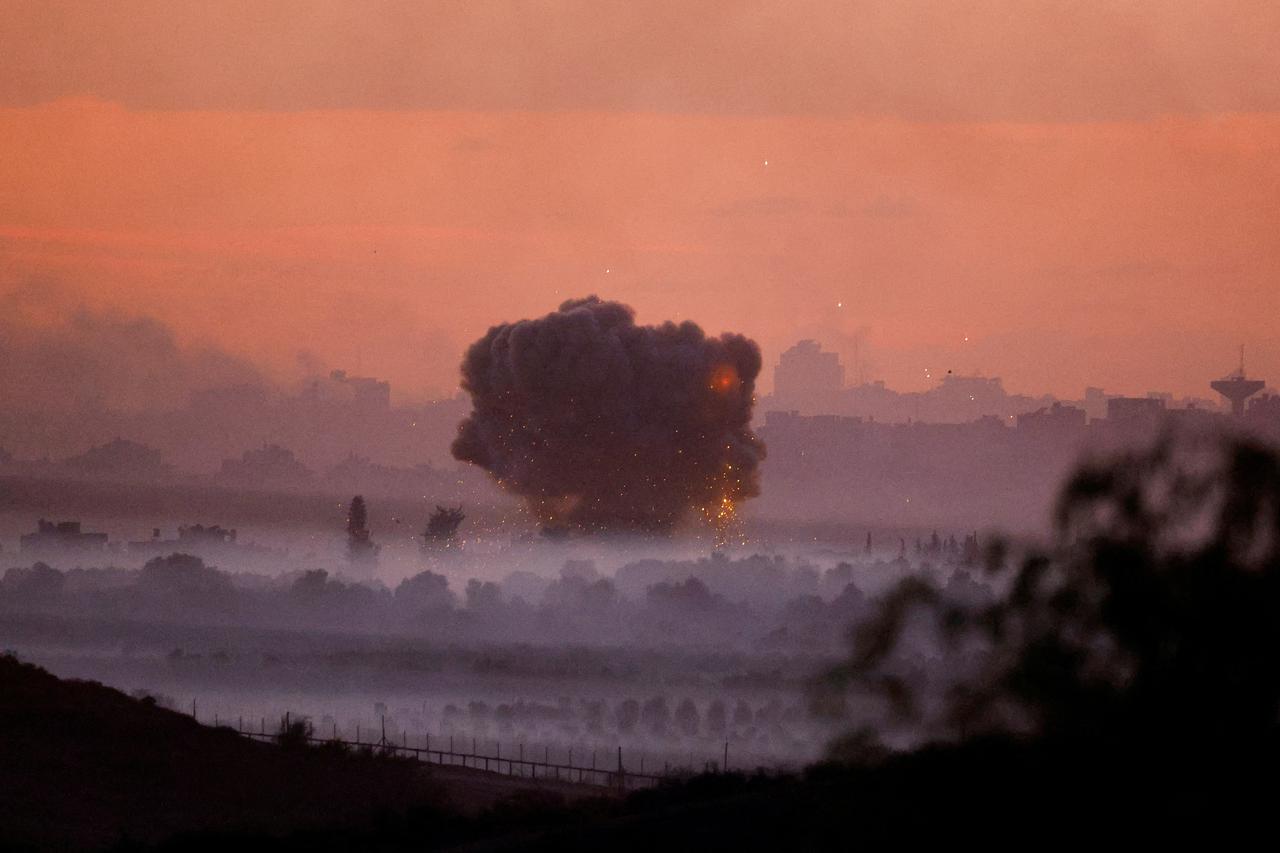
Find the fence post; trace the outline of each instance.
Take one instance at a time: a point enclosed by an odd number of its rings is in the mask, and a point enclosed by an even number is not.
[[[385,715],[381,715],[381,727],[380,746],[384,748],[386,747],[385,720]]]
[[[622,756],[622,747],[619,745],[617,749],[618,769],[618,785],[620,791],[625,791],[625,780]]]
[[[193,698],[192,703],[192,715],[193,719],[198,719],[197,714],[197,703],[195,698]]]
[[[726,739],[724,746],[723,761],[722,768],[722,772],[727,773],[729,772],[728,763],[728,753],[729,745]]]

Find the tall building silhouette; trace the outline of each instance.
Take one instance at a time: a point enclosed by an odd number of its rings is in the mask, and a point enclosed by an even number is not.
[[[774,400],[778,408],[815,413],[831,412],[839,400],[844,387],[844,370],[836,353],[823,351],[819,343],[813,340],[802,340],[781,354],[779,362],[774,371]]]

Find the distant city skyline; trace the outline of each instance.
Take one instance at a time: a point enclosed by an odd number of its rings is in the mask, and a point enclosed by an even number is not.
[[[1090,384],[1075,395],[1061,396],[1043,392],[1038,394],[1016,393],[1004,387],[1002,377],[948,370],[929,371],[930,387],[915,392],[892,388],[882,380],[851,380],[837,353],[824,350],[818,342],[804,339],[782,353],[775,364],[773,389],[759,400],[763,410],[794,410],[809,414],[847,414],[889,421],[915,420],[963,423],[992,414],[1011,421],[1017,416],[1060,402],[1078,405],[1092,419],[1106,418],[1109,398],[1154,399],[1171,408],[1198,408],[1214,411],[1225,410],[1223,398],[1207,389],[1216,389],[1217,381],[1206,383],[1201,393],[1182,396],[1153,388],[1134,395]],[[1258,379],[1247,383],[1255,395],[1267,385]]]

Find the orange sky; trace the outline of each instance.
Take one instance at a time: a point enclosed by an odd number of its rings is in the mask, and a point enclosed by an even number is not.
[[[865,374],[904,388],[924,387],[924,367],[1001,375],[1012,390],[1078,396],[1086,383],[1131,393],[1154,389],[1210,396],[1204,383],[1231,368],[1244,342],[1252,371],[1280,384],[1280,14],[1273,3],[1096,3],[1082,16],[1073,4],[951,3],[603,4],[14,4],[0,18],[0,291],[40,292],[53,314],[78,306],[158,317],[185,342],[214,345],[289,378],[304,350],[325,363],[389,378],[406,398],[444,392],[454,384],[461,349],[493,322],[544,313],[564,298],[593,292],[634,304],[642,321],[694,318],[711,331],[739,330],[762,342],[768,366],[797,336],[817,337],[842,350],[852,376],[855,341]]]

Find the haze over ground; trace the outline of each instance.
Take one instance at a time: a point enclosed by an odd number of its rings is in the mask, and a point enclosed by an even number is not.
[[[10,4],[0,42],[0,338],[6,357],[0,383],[10,400],[57,401],[71,378],[49,370],[50,326],[97,354],[111,353],[118,335],[140,336],[163,353],[168,328],[189,374],[119,389],[110,369],[93,378],[108,403],[164,404],[193,384],[295,378],[320,364],[386,378],[405,400],[452,394],[463,348],[494,323],[543,314],[567,298],[593,293],[635,305],[640,323],[693,318],[711,333],[742,331],[761,343],[767,365],[797,337],[818,337],[872,377],[906,390],[929,386],[924,367],[1001,375],[1011,390],[1076,397],[1087,383],[1122,392],[1202,393],[1205,379],[1228,371],[1244,342],[1253,374],[1280,376],[1280,353],[1271,343],[1280,295],[1280,201],[1280,12],[1272,3],[1098,3],[1082,8],[990,1],[958,13],[935,3],[549,4],[514,14],[506,7],[397,4]]]

